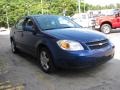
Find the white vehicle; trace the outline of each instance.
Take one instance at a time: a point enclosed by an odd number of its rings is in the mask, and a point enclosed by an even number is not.
[[[4,27],[1,27],[0,30],[0,32],[8,30]]]
[[[79,24],[80,26],[85,27],[90,27],[94,26],[94,18],[90,17],[89,16],[87,13],[83,13],[79,14],[74,14],[76,15],[72,16],[72,20]]]

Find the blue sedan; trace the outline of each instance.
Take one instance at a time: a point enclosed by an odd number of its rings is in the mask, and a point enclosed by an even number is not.
[[[68,18],[67,17],[52,15],[30,15],[32,16],[27,16],[22,18],[15,24],[10,33],[11,48],[13,53],[15,53],[19,51],[20,50],[24,52],[28,53],[33,56],[37,57],[37,61],[38,59],[42,70],[47,73],[53,72],[57,67],[64,68],[85,68],[93,66],[104,63],[109,60],[113,58],[114,54],[114,45],[107,39],[105,35],[99,32],[85,29],[80,27],[80,26]]]

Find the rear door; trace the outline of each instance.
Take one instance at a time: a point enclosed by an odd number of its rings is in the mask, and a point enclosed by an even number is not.
[[[14,34],[14,38],[16,43],[16,46],[20,48],[22,47],[22,41],[23,29],[23,25],[22,27],[24,20],[24,18],[20,20],[16,23],[14,30],[15,29],[13,33]]]

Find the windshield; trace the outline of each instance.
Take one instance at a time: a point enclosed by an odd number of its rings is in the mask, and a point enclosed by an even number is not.
[[[42,16],[37,16],[36,19],[39,25],[39,27],[43,29],[44,30],[56,29],[65,28],[78,28],[82,27],[80,26],[76,23],[67,17],[61,16],[56,16],[48,15],[44,15]]]

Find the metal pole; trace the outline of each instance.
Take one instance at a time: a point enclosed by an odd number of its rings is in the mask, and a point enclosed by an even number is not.
[[[9,7],[6,7],[6,20],[8,29],[9,31],[9,20],[7,12],[7,8]]]
[[[27,2],[27,15],[29,15],[30,14],[29,9],[29,4]]]
[[[41,0],[41,5],[42,13],[43,15],[43,1]]]
[[[86,5],[85,0],[84,1],[84,14],[86,10],[85,9]]]
[[[82,1],[78,0],[78,7],[79,13],[81,12],[80,8],[81,10],[80,6],[80,2]]]
[[[25,3],[25,7],[26,9],[25,9],[26,15],[29,15],[30,13],[29,13],[29,3],[27,2]],[[26,10],[27,10],[27,11]]]

